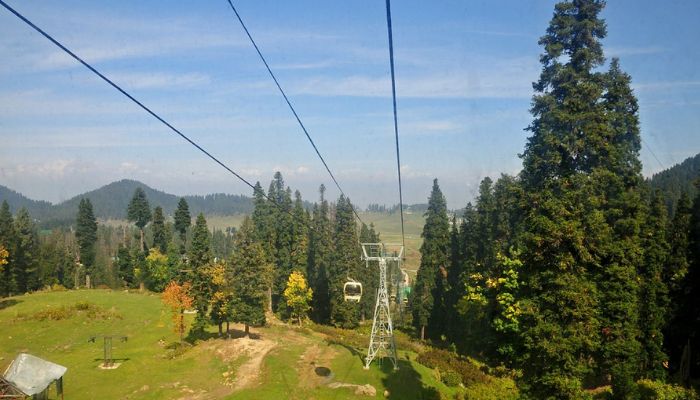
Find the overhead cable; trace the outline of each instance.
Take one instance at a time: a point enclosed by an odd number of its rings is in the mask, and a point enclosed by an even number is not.
[[[254,48],[284,99],[309,142],[324,166],[336,186],[343,195],[348,198],[326,162],[295,109],[270,67],[257,44],[242,19],[242,18],[231,0],[227,0],[227,1]],[[355,209],[355,207],[351,205],[355,215],[360,222],[364,223]]]
[[[403,209],[402,190],[401,169],[400,156],[399,139],[398,124],[396,98],[395,71],[394,66],[393,43],[390,0],[386,0],[387,27],[388,31],[389,51],[391,76],[392,90],[393,110],[394,128],[396,149],[397,169],[398,177],[399,199],[401,225],[402,243],[405,250],[405,235]]]

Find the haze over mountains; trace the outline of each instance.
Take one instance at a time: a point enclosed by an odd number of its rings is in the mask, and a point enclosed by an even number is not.
[[[143,188],[152,207],[161,206],[167,215],[172,215],[181,196],[170,194],[150,187],[139,181],[124,179],[78,195],[55,205],[47,201],[31,199],[7,187],[0,185],[0,201],[7,200],[13,214],[22,207],[26,207],[31,215],[45,228],[73,224],[80,199],[87,196],[93,204],[96,217],[100,219],[125,219],[127,206],[137,186]],[[671,215],[675,210],[675,206],[682,192],[686,192],[693,198],[697,190],[694,183],[700,176],[700,153],[672,167],[653,175],[648,181],[652,188],[661,190]],[[209,215],[229,215],[250,213],[253,209],[253,200],[249,196],[218,193],[205,195],[190,195],[182,196],[187,200],[192,214],[203,213]],[[381,212],[393,212],[396,206],[387,207],[374,204],[368,207],[368,211]],[[419,212],[425,211],[425,204],[404,205],[404,210]],[[310,207],[311,203],[305,200],[305,206]]]

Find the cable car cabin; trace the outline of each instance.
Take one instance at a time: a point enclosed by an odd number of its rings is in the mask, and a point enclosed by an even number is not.
[[[358,302],[360,301],[362,294],[362,283],[352,280],[345,283],[343,288],[344,298],[345,301]]]

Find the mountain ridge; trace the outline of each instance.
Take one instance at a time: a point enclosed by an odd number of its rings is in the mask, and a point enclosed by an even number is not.
[[[141,187],[145,192],[151,207],[161,206],[167,215],[173,215],[180,198],[186,198],[192,215],[200,213],[219,215],[230,215],[248,213],[252,211],[253,205],[252,198],[244,195],[237,195],[218,193],[203,195],[193,195],[177,196],[151,187],[139,181],[127,179],[122,179],[78,195],[56,204],[41,200],[34,200],[8,187],[0,185],[0,201],[7,200],[13,213],[25,206],[30,213],[44,228],[72,224],[81,198],[89,198],[93,205],[96,218],[104,219],[125,219],[127,206],[136,188]]]

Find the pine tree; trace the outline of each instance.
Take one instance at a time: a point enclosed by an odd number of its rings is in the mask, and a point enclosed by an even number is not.
[[[328,201],[325,198],[325,186],[321,185],[319,189],[320,198],[318,203],[314,204],[313,213],[312,227],[309,233],[309,243],[307,261],[307,277],[310,287],[313,291],[312,304],[312,319],[318,323],[330,323],[330,291],[328,277],[329,266],[331,265],[332,249],[333,248],[329,207]]]
[[[363,292],[360,302],[361,319],[369,318],[373,318],[374,311],[376,303],[378,284],[378,275],[379,267],[377,261],[370,261],[368,270],[363,265],[360,269],[358,276],[351,277],[362,284]],[[360,229],[359,239],[360,243],[376,243],[380,242],[378,235],[374,231],[374,227],[369,227],[363,222]],[[391,270],[392,264],[387,264],[387,289],[391,291],[392,275]]]
[[[165,222],[165,218],[163,213],[163,209],[159,206],[156,206],[153,212],[152,226],[153,236],[153,247],[157,248],[160,252],[164,254],[167,252],[168,238],[168,234],[166,228]]]
[[[676,211],[670,224],[668,241],[671,247],[668,262],[668,266],[665,272],[665,280],[668,284],[671,295],[675,300],[677,294],[682,288],[681,281],[682,283],[688,271],[689,254],[688,256],[689,246],[688,238],[690,227],[690,223],[692,208],[691,201],[687,193],[683,192],[680,197],[675,209]]]
[[[665,370],[662,362],[669,360],[663,350],[664,336],[662,330],[665,324],[668,313],[668,290],[663,278],[664,271],[669,253],[669,246],[667,240],[667,211],[662,193],[658,190],[653,196],[649,214],[643,229],[644,260],[640,275],[642,279],[640,294],[640,323],[642,349],[641,358],[643,375],[649,379],[664,380],[665,376]]]
[[[345,328],[353,328],[357,326],[359,319],[359,307],[356,303],[344,301],[343,287],[347,279],[358,275],[360,262],[360,248],[354,216],[353,207],[350,200],[341,195],[337,202],[334,229],[334,246],[332,260],[328,270],[328,279],[330,298],[330,313],[331,321],[334,325]]]
[[[80,262],[86,267],[86,273],[94,277],[95,273],[95,247],[97,240],[97,223],[93,211],[92,204],[88,198],[82,198],[79,204],[76,222],[76,238],[79,246]]]
[[[206,266],[211,260],[211,253],[209,232],[205,216],[201,213],[197,216],[193,232],[191,245],[188,257],[188,266],[190,270],[189,275],[191,279],[192,287],[191,291],[194,299],[194,305],[198,312],[195,323],[192,327],[192,331],[195,336],[202,332],[206,324],[206,316],[208,311],[209,299],[211,293],[210,288],[210,283],[206,273]]]
[[[524,392],[537,397],[575,398],[580,397],[583,379],[595,373],[612,376],[613,398],[627,398],[633,389],[638,352],[638,290],[636,270],[641,255],[639,228],[642,206],[638,186],[641,180],[638,159],[639,137],[635,98],[629,89],[629,78],[613,64],[608,74],[596,70],[605,61],[599,40],[606,35],[605,23],[598,16],[604,6],[601,0],[575,0],[556,4],[554,15],[546,34],[539,40],[545,51],[540,59],[543,67],[539,81],[534,84],[533,121],[528,129],[532,134],[526,145],[521,176],[524,191],[523,206],[525,213],[522,258],[527,285],[523,292],[523,344],[522,363]]]
[[[425,214],[426,220],[422,233],[423,242],[420,248],[421,261],[411,299],[412,306],[413,320],[416,330],[420,332],[421,340],[426,338],[425,330],[428,326],[428,336],[438,339],[443,332],[444,324],[444,316],[434,312],[434,301],[436,281],[445,279],[450,253],[450,244],[449,223],[447,214],[446,201],[439,187],[437,179],[434,179],[431,193],[428,202],[428,209]]]
[[[685,331],[687,324],[686,317],[682,311],[686,302],[686,278],[689,270],[690,256],[690,245],[689,240],[692,209],[692,203],[687,193],[683,192],[680,197],[675,208],[675,213],[668,229],[668,242],[670,247],[667,266],[664,272],[664,281],[668,286],[670,300],[668,322],[664,331],[665,346],[670,357],[670,369],[674,372],[678,370],[683,352],[687,342],[687,335]]]
[[[304,271],[306,270],[309,241],[309,234],[310,218],[308,213],[304,208],[301,193],[297,190],[295,194],[293,213],[294,217],[292,221],[293,225],[291,255],[291,259],[292,269],[298,271]]]
[[[0,281],[0,296],[8,296],[12,293],[17,293],[17,284],[13,277],[12,271],[13,257],[16,246],[16,237],[14,229],[14,221],[7,202],[4,199],[0,208],[0,244],[9,254]]]
[[[131,254],[127,245],[123,244],[119,246],[117,251],[115,263],[118,273],[119,279],[123,281],[126,287],[131,287],[135,284],[134,277],[134,265]]]
[[[274,207],[268,199],[259,182],[256,182],[253,195],[254,197],[253,201],[254,207],[251,217],[254,228],[253,232],[256,241],[262,245],[268,263],[275,264],[275,248],[274,211]],[[267,303],[268,309],[271,313],[273,309],[273,294],[274,276],[271,276],[267,290]],[[271,273],[276,273],[275,268]]]
[[[191,224],[191,216],[189,211],[189,207],[187,202],[184,198],[180,198],[174,216],[174,224],[175,230],[179,233],[180,241],[180,253],[185,255],[186,249],[186,237],[187,231]]]
[[[682,288],[677,299],[678,307],[675,317],[671,324],[673,335],[671,343],[674,347],[672,351],[672,361],[674,369],[682,372],[680,377],[686,385],[690,380],[700,378],[700,370],[696,367],[700,362],[700,304],[698,300],[700,296],[700,190],[692,204],[688,234],[688,271],[681,283]],[[687,368],[682,368],[684,363]],[[689,374],[685,376],[684,372]]]
[[[142,188],[137,187],[127,209],[127,217],[130,222],[134,222],[140,231],[140,248],[141,252],[144,252],[144,229],[145,227],[151,219],[151,213],[149,204],[145,193]]]
[[[285,184],[281,173],[279,171],[275,173],[268,192],[268,197],[272,202],[268,208],[269,217],[271,218],[273,235],[273,256],[276,267],[274,271],[274,281],[272,293],[272,301],[273,309],[283,311],[286,307],[283,298],[283,293],[287,279],[292,270],[292,260],[294,223],[292,216],[292,209],[291,190],[287,187],[285,190]]]
[[[273,266],[267,261],[263,247],[255,238],[252,221],[246,217],[236,235],[236,246],[237,250],[232,260],[231,277],[233,295],[231,304],[232,314],[232,321],[245,324],[245,335],[249,335],[249,326],[259,326],[265,324],[265,313],[264,309],[265,301],[266,277]]]
[[[14,230],[16,234],[16,242],[15,253],[13,257],[10,271],[12,278],[12,282],[16,282],[16,288],[17,292],[22,293],[35,290],[39,288],[38,275],[39,258],[40,252],[37,229],[33,221],[26,208],[22,208],[18,212],[14,222]]]
[[[208,228],[206,219],[202,213],[197,216],[194,228],[193,227],[192,241],[188,259],[189,263],[192,268],[197,268],[205,265],[211,261],[210,233]]]

